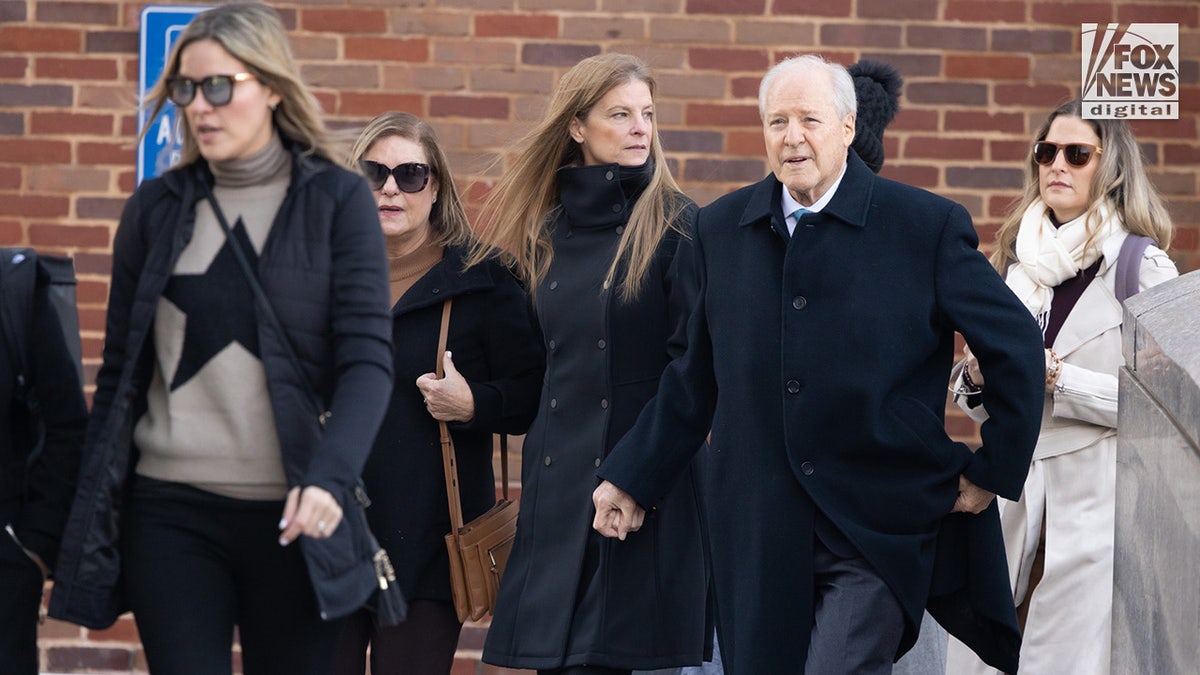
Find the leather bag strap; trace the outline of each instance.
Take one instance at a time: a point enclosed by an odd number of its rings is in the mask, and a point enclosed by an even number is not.
[[[463,521],[455,448],[446,423],[440,420],[438,422],[448,500],[448,507],[453,533],[457,542]],[[439,333],[439,339],[435,372],[438,379],[444,378],[443,359],[447,348],[449,320],[451,311],[452,299],[444,300]],[[499,434],[501,457],[502,487],[503,498],[507,500],[509,495],[508,439],[507,434]]]
[[[509,496],[509,484],[508,449],[508,438],[506,433],[500,433],[499,436],[501,455],[502,489],[503,499],[508,500]]]
[[[450,519],[451,523],[451,531],[457,542],[463,522],[455,449],[447,426],[444,421],[438,420]],[[452,299],[448,298],[444,301],[440,328],[435,373],[438,379],[444,378],[443,360],[447,345],[449,320],[451,311]]]

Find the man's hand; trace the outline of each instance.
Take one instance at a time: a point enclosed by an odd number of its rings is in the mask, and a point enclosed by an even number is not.
[[[629,532],[637,531],[643,523],[645,511],[630,495],[608,481],[603,481],[592,494],[596,510],[593,526],[596,531],[607,537],[615,537],[623,541]]]
[[[963,512],[977,514],[986,509],[996,495],[975,485],[964,476],[960,475],[959,484],[959,493],[954,506],[951,512]]]

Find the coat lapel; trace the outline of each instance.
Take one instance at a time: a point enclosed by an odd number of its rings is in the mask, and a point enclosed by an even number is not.
[[[464,270],[465,251],[460,247],[450,246],[446,248],[443,260],[438,262],[405,293],[392,308],[392,317],[398,316],[424,307],[440,304],[447,298],[491,288],[494,284],[486,264],[475,265]]]
[[[852,149],[847,154],[847,171],[835,194],[822,213],[859,228],[864,227],[871,200],[875,176]],[[739,226],[747,226],[764,221],[775,229],[785,241],[789,238],[782,208],[781,183],[772,172],[754,186],[752,195],[739,219]]]
[[[754,186],[751,198],[747,200],[745,208],[738,222],[739,227],[746,227],[761,222],[768,224],[778,231],[781,227],[785,236],[787,232],[781,210],[781,184],[772,173],[767,175],[764,179]]]
[[[872,203],[875,174],[867,167],[853,150],[848,150],[847,167],[841,182],[829,203],[821,212],[826,215],[833,217],[849,225],[861,228],[866,226],[868,213]]]
[[[1125,237],[1110,237],[1103,245],[1103,267],[1083,292],[1072,311],[1067,316],[1054,343],[1054,350],[1058,356],[1065,357],[1090,340],[1121,324],[1123,317],[1123,307],[1112,292],[1109,277],[1116,273],[1115,265],[1120,247]]]

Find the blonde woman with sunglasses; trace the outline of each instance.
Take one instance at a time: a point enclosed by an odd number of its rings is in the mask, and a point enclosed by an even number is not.
[[[681,334],[698,287],[681,260],[695,206],[679,189],[669,171],[655,117],[657,83],[647,65],[634,56],[609,52],[584,59],[564,73],[555,86],[544,116],[512,151],[509,165],[489,195],[481,214],[476,262],[502,252],[531,290],[547,359],[538,411],[523,445],[522,492],[516,537],[482,655],[487,664],[538,671],[542,675],[627,675],[631,672],[701,664],[712,627],[706,620],[706,570],[696,478],[684,476],[658,504],[642,531],[621,542],[603,538],[589,526],[595,512],[588,497],[597,484],[596,469],[654,394],[665,366],[681,350]]]
[[[115,237],[104,349],[86,441],[83,470],[59,558],[50,614],[92,628],[107,628],[125,609],[132,609],[151,673],[230,673],[236,626],[243,673],[326,673],[340,629],[340,618],[362,606],[378,583],[362,519],[342,516],[355,513],[355,487],[393,384],[387,270],[377,210],[363,178],[331,161],[317,102],[302,83],[280,18],[266,5],[233,3],[201,13],[183,30],[149,99],[155,112],[169,101],[178,106],[183,134],[182,158],[171,170],[140,185],[125,205]],[[255,301],[255,279],[266,300]]]
[[[997,249],[991,261],[1043,328],[1046,364],[1045,398],[1041,433],[1021,499],[1000,504],[1011,581],[1024,633],[1020,659],[1022,672],[1100,675],[1109,673],[1114,539],[1118,371],[1122,364],[1122,295],[1151,287],[1177,276],[1177,269],[1165,252],[1173,236],[1171,219],[1147,177],[1136,141],[1124,120],[1083,120],[1078,99],[1057,108],[1039,130],[1029,153],[1023,197],[997,233]],[[968,348],[966,366],[956,385],[958,403],[979,421],[987,416],[980,400],[987,384]],[[989,672],[962,645],[952,641],[947,673]],[[1139,248],[1130,248],[1121,262],[1123,246],[1133,246],[1136,236],[1147,237]],[[1127,288],[1118,277],[1132,273],[1138,285]]]
[[[464,260],[474,239],[447,161],[432,125],[404,111],[379,114],[364,127],[350,153],[350,163],[364,174],[375,198],[389,259],[395,379],[385,417],[362,475],[373,504],[367,512],[369,523],[393,562],[396,577],[408,601],[408,619],[395,627],[380,627],[365,609],[346,620],[332,670],[335,675],[363,675],[369,646],[371,673],[438,675],[451,671],[461,627],[451,595],[449,558],[443,537],[451,531],[438,421],[446,422],[454,442],[463,520],[467,523],[488,511],[497,502],[492,459],[493,433],[523,434],[536,413],[545,358],[525,290],[505,266],[494,260],[464,270]],[[437,355],[444,301],[452,299],[446,353]],[[440,357],[446,376],[437,378],[434,369]]]

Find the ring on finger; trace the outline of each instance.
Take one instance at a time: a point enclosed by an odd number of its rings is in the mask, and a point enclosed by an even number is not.
[[[318,532],[322,533],[326,533],[327,526],[326,522],[322,520],[317,522],[317,528]]]

